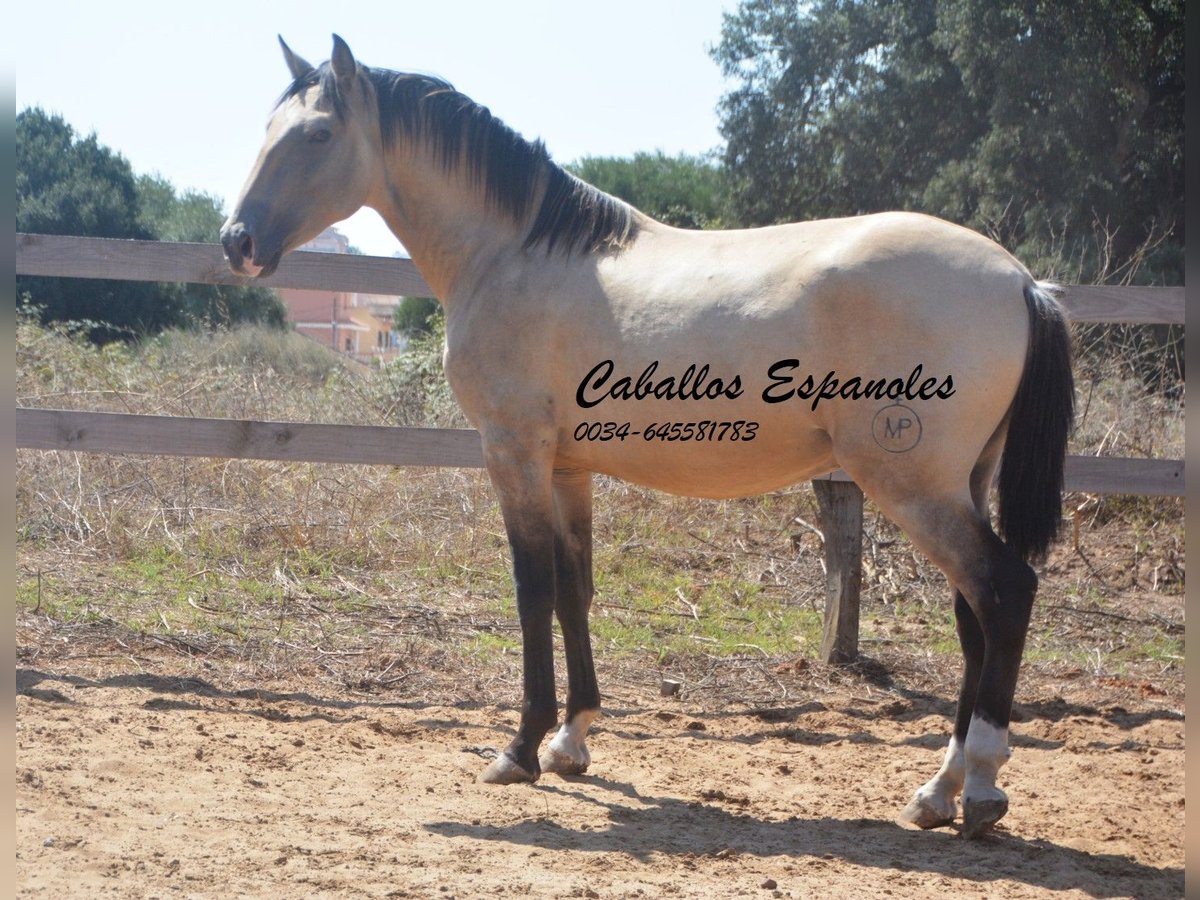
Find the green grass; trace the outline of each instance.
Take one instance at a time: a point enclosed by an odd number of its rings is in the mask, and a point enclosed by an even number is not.
[[[951,600],[947,596],[943,602],[924,605],[913,603],[891,603],[882,608],[877,607],[864,609],[860,615],[860,636],[869,643],[873,640],[893,644],[909,644],[934,654],[956,656],[961,653]]]
[[[706,577],[708,572],[682,571],[633,554],[620,554],[616,565],[611,558],[596,568],[597,599],[592,618],[593,643],[610,653],[648,655],[661,659],[697,653],[720,657],[754,655],[772,657],[795,654],[818,644],[822,617],[813,609],[791,605],[763,590],[759,584],[726,576]]]
[[[521,650],[521,642],[518,635],[510,635],[491,632],[479,632],[467,643],[465,652],[468,657],[486,662],[490,662],[503,655],[511,655],[515,658],[520,658]]]
[[[1098,641],[1093,643],[1073,641],[1047,645],[1027,644],[1023,660],[1028,665],[1045,664],[1075,668],[1094,673],[1124,677],[1144,676],[1148,665],[1159,668],[1181,667],[1184,659],[1185,642],[1181,637],[1160,633],[1114,644],[1108,641]]]

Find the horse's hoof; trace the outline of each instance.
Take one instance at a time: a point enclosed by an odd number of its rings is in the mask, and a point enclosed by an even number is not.
[[[535,782],[539,776],[531,773],[517,763],[505,753],[501,753],[488,766],[479,777],[480,782],[491,784],[509,784],[527,782]]]
[[[963,823],[962,836],[967,839],[973,839],[982,835],[989,831],[1008,811],[1008,802],[1007,798],[972,801],[965,800],[963,804]]]
[[[580,775],[586,772],[590,761],[586,759],[580,763],[567,753],[561,752],[549,747],[540,755],[539,764],[543,773],[549,772],[565,776]]]
[[[949,810],[934,803],[931,798],[915,796],[903,810],[900,814],[900,819],[905,822],[916,826],[922,829],[931,829],[946,826],[952,824],[957,810],[954,801],[950,801]]]

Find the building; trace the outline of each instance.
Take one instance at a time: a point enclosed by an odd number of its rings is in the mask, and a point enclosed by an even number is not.
[[[288,312],[288,318],[297,332],[325,346],[364,362],[385,361],[397,355],[405,346],[406,338],[395,331],[393,314],[403,297],[381,295],[285,288],[278,288],[278,293]],[[297,249],[305,251],[336,253],[348,253],[349,239],[332,227]]]

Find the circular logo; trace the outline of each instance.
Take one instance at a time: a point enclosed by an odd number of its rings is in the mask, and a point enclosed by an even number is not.
[[[884,407],[875,415],[872,426],[872,433],[876,444],[887,452],[898,453],[909,451],[919,443],[922,433],[922,426],[919,418],[913,408],[897,403]]]

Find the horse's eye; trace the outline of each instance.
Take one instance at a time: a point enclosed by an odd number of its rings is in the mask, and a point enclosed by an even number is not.
[[[327,129],[320,129],[309,135],[309,141],[312,143],[324,143],[330,140],[331,136],[331,132]]]

